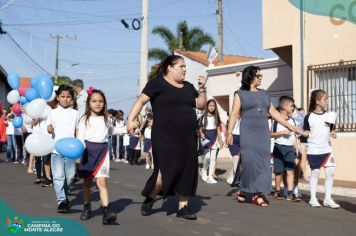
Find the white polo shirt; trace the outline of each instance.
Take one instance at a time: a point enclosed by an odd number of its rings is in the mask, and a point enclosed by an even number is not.
[[[51,110],[48,116],[47,121],[47,126],[52,125],[54,129],[54,140],[55,142],[59,140],[60,139],[70,137],[75,137],[75,132],[77,127],[78,121],[78,111],[70,107],[66,108],[64,108],[59,105],[55,109]],[[54,153],[58,154],[54,149],[53,153]]]
[[[325,123],[327,116],[327,112],[322,113],[320,114],[312,112],[305,116],[303,129],[307,131],[310,131],[310,133],[307,140],[307,153],[310,154],[315,155],[322,154],[331,153],[332,150],[330,142],[330,127]]]
[[[274,143],[282,145],[291,146],[295,145],[294,144],[295,140],[296,137],[294,132],[292,132],[288,135],[284,135],[277,138],[275,138]],[[287,129],[276,121],[273,121],[277,123],[273,123],[273,132],[279,132],[287,130]],[[287,121],[291,126],[295,126],[296,124],[296,123],[293,118],[289,118]]]
[[[108,141],[110,129],[112,129],[112,127],[109,121],[106,124],[103,116],[96,116],[98,117],[90,116],[87,123],[86,120],[86,116],[85,116],[80,119],[78,126],[78,133],[77,137],[85,144],[85,140],[92,142],[101,143],[105,143]]]

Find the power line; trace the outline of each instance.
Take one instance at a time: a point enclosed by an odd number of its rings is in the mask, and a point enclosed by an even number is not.
[[[16,40],[11,37],[12,36],[7,33],[6,35],[8,36],[8,37],[16,46],[18,48],[25,54],[28,59],[29,59],[37,66],[43,71],[47,73],[49,75],[51,74],[45,69],[30,56],[16,41]]]

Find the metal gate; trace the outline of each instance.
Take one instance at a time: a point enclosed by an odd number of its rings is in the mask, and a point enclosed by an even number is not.
[[[322,89],[327,92],[329,101],[328,109],[336,111],[338,113],[336,130],[340,132],[356,132],[356,59],[351,61],[343,61],[332,63],[308,66],[307,73],[307,91],[314,89]],[[308,92],[308,102],[310,98],[310,93]]]

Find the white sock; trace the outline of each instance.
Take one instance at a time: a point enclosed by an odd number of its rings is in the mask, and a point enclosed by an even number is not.
[[[331,199],[332,185],[333,187],[334,173],[335,167],[326,167],[325,170],[325,177],[326,175],[325,182],[325,199]]]
[[[293,190],[293,194],[297,196],[299,195],[299,187],[297,186],[295,186]]]
[[[210,152],[210,157],[209,172],[209,177],[213,177],[215,170],[216,161],[217,155],[217,151],[219,150],[215,149],[211,149]]]
[[[239,162],[239,157],[240,156],[236,155],[232,157],[233,165],[232,169],[228,178],[229,179],[233,180],[235,176],[236,172],[236,169]]]
[[[312,199],[316,199],[316,193],[318,181],[320,170],[321,169],[315,169],[311,171],[310,182],[310,198]]]
[[[210,151],[209,149],[205,149],[202,156],[203,158],[203,171],[206,171],[207,173],[209,165],[210,161]]]

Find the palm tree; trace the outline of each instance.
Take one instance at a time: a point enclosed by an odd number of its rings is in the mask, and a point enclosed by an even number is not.
[[[164,26],[157,26],[153,28],[152,33],[153,34],[161,36],[165,42],[168,48],[168,50],[163,49],[159,48],[153,48],[149,50],[148,55],[149,59],[157,60],[162,61],[168,56],[172,54],[177,49],[193,51],[200,51],[204,45],[210,45],[214,46],[215,42],[211,36],[203,31],[200,27],[194,27],[189,29],[186,21],[178,22],[177,29],[177,33],[175,36],[168,28]]]

